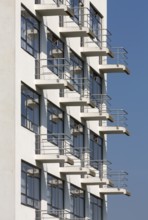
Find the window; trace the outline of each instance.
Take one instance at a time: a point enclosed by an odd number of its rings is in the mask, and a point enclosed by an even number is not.
[[[64,66],[64,43],[52,32],[48,29],[47,40],[47,56],[48,60],[47,63],[48,67],[53,73],[57,75],[61,78],[63,78]]]
[[[57,216],[61,214],[60,213],[59,210],[63,210],[64,208],[64,182],[60,179],[50,174],[47,174],[47,202],[48,212],[49,214]]]
[[[71,73],[71,77],[73,80],[74,86],[76,91],[80,93],[81,94],[83,94],[84,84],[84,64],[82,60],[71,50],[70,51],[70,62],[71,68],[70,66]]]
[[[84,126],[82,124],[71,117],[70,120],[70,124],[71,136],[72,144],[71,142],[72,151],[72,155],[73,153],[76,157],[80,158],[82,155],[83,149],[84,151]]]
[[[40,169],[34,166],[23,161],[21,163],[21,203],[28,206],[32,207],[36,209],[40,209],[40,203],[41,197],[40,193],[41,189],[41,174]]]
[[[102,138],[91,131],[90,132],[90,160],[91,166],[95,167],[94,168],[99,170],[102,171],[102,167],[103,153],[103,140]],[[100,173],[101,175],[101,172]]]
[[[40,32],[39,26],[39,22],[26,8],[22,6],[21,9],[21,47],[30,54],[37,59],[39,58],[39,39],[39,30]]]
[[[99,101],[99,95],[102,94],[102,78],[97,74],[99,73],[97,73],[92,69],[90,69],[90,93],[91,99],[95,100],[96,102]]]
[[[72,215],[71,217],[72,219],[76,217],[77,218],[84,218],[85,216],[85,192],[81,189],[71,184],[70,187],[71,203],[71,211]]]
[[[21,125],[26,128],[36,133],[36,134],[39,133],[40,117],[39,118],[40,112],[39,113],[40,104],[40,99],[38,94],[27,86],[26,85],[22,83],[21,88]]]
[[[90,25],[93,32],[95,36],[98,41],[98,42],[102,43],[102,35],[101,37],[102,31],[102,15],[96,10],[92,4],[90,4]]]
[[[62,147],[63,142],[64,124],[64,115],[63,111],[56,106],[50,102],[48,100],[47,111],[47,125],[48,141],[49,141],[57,145]]]
[[[103,200],[91,194],[90,197],[90,210],[91,220],[102,220],[103,218]]]
[[[79,25],[82,24],[83,18],[82,20],[83,10],[83,0],[70,0],[70,4],[74,11],[74,15],[73,19],[75,22],[76,23]]]

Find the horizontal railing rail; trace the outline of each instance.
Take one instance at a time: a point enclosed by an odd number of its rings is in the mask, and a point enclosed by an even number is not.
[[[100,114],[106,113],[110,113],[111,104],[110,102],[111,98],[108,95],[104,94],[92,94],[94,95],[90,95],[90,99],[93,103],[96,108],[94,109],[93,109],[89,106],[84,106],[81,110],[81,112],[88,113],[94,113],[98,112]]]
[[[113,183],[115,187],[120,188],[127,188],[128,177],[128,173],[124,171],[116,171],[112,170],[114,171],[111,170],[107,175],[110,180],[111,178],[111,180]]]
[[[109,57],[107,58],[108,62],[108,64],[113,64],[122,65],[120,64],[127,66],[128,66],[128,54],[127,50],[123,47],[111,47],[111,52],[112,50],[113,56],[115,58],[109,58]]]
[[[100,28],[99,30],[98,25],[93,25],[98,23],[100,23],[100,22],[97,17],[93,14],[91,13],[90,9],[89,9],[85,7],[76,7],[72,8],[72,9],[74,13],[74,14],[75,15],[71,16],[71,20],[65,20],[64,23],[64,27],[75,27],[75,24],[77,24],[80,28],[85,27],[89,28],[91,30],[95,37],[98,37],[99,36]]]
[[[41,4],[56,5],[58,7],[60,7],[62,5],[66,5],[72,7],[71,1],[69,0],[35,0],[35,4]]]
[[[127,128],[128,127],[127,120],[127,116],[128,114],[125,110],[121,109],[110,109],[110,113],[113,117],[115,126],[122,126]]]
[[[38,210],[34,211],[36,212],[36,220],[40,220],[51,219],[53,215],[54,216],[60,218],[58,219],[69,220],[90,220],[90,218],[86,217],[79,217],[74,214],[70,211],[65,209],[65,210],[52,208],[48,207],[50,208],[47,208],[47,210]]]
[[[102,48],[106,48],[106,47],[110,49],[111,49],[111,36],[112,36],[111,32],[107,29],[100,29],[97,37],[93,39],[89,40],[86,41],[85,44],[88,48],[90,45],[90,48],[93,44],[93,46],[97,46],[102,49]]]

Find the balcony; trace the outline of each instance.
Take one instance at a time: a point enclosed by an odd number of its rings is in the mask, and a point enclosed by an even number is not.
[[[76,85],[74,86],[76,91],[71,91],[65,90],[63,94],[62,95],[62,96],[59,101],[61,105],[66,106],[88,106],[88,105],[92,107],[94,107],[94,104],[87,92],[85,93],[83,89],[80,88],[78,84],[74,84]]]
[[[93,28],[91,22],[90,13],[89,9],[83,7],[75,8],[77,7],[73,8],[74,12],[74,15],[70,18],[64,19],[63,26],[59,28],[59,30],[60,34],[64,37],[74,38],[75,37],[89,37],[94,38],[95,36],[93,30]]]
[[[129,75],[130,73],[129,68],[128,70],[127,57],[127,51],[122,47],[117,48],[116,46],[116,48],[112,48],[114,59],[110,60],[109,59],[107,64],[103,64],[103,63],[99,65],[99,70],[101,74],[108,73],[125,73]]]
[[[99,33],[97,37],[98,38],[87,40],[85,43],[83,47],[80,47],[80,51],[82,56],[87,57],[91,57],[104,56],[108,56],[113,58],[113,54],[110,48],[111,48],[110,44],[111,40],[110,39],[111,33],[106,29],[101,29],[103,30],[99,30]]]
[[[109,124],[105,126],[100,126],[99,128],[99,132],[103,134],[124,134],[128,136],[130,135],[128,130],[127,127],[127,116],[126,118],[127,112],[125,110],[121,109],[113,109],[109,111],[111,112],[111,114],[113,117],[114,121],[113,125],[110,126]]]
[[[86,174],[84,178],[81,178],[81,184],[84,185],[95,185],[102,186],[104,185],[113,186],[113,185],[112,181],[108,178],[107,174],[109,169],[110,162],[105,160],[93,160],[89,158],[89,159],[86,163],[86,155],[85,158],[85,163],[84,161],[85,167],[88,162],[89,166],[89,173],[87,176]]]
[[[35,160],[42,163],[68,163],[72,165],[73,163],[72,159],[71,159],[68,157],[69,153],[70,139],[67,135],[63,134],[57,134],[52,133],[54,134],[46,134],[36,135],[35,138]]]
[[[83,108],[83,112],[80,113],[81,119],[85,121],[108,120],[112,122],[113,122],[113,119],[109,112],[110,101],[111,99],[108,95],[102,94],[92,94],[91,97],[92,102],[95,104],[95,108],[92,109],[90,106],[86,106]]]
[[[44,0],[46,1],[40,0],[35,0],[35,9],[36,13],[40,15],[41,16],[73,16],[73,11],[71,7],[70,0],[56,0],[58,1],[50,0]]]
[[[70,75],[70,68],[69,70],[70,63],[67,59],[61,58],[52,58],[48,59],[44,59],[36,60],[35,82],[35,84],[38,88],[43,89],[62,89],[66,88],[70,90],[74,90],[73,81]]]
[[[109,195],[119,195],[123,194],[124,195],[129,196],[131,195],[126,188],[127,186],[126,181],[127,183],[127,177],[128,173],[123,171],[113,171],[115,172],[111,172],[109,173],[109,177],[113,182],[114,186],[112,187],[108,187],[100,188],[99,190],[100,194]]]
[[[47,210],[35,210],[35,214],[36,216],[35,220],[40,220],[51,219],[53,215],[55,219],[56,216],[58,219],[64,219],[62,220],[70,219],[70,212],[67,210],[60,209],[62,210],[54,209],[55,208],[51,209],[47,208]]]
[[[77,217],[72,213],[68,210],[66,209],[60,209],[52,208],[48,207],[47,210],[35,210],[35,214],[36,216],[35,220],[42,220],[54,218],[65,220],[90,220],[88,217],[84,217],[84,218]]]

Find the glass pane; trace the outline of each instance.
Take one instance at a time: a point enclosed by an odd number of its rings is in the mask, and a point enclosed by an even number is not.
[[[21,193],[26,194],[26,173],[22,172],[21,177]]]
[[[34,194],[33,185],[33,177],[28,176],[27,179],[27,196],[31,197],[32,199]],[[28,173],[28,175],[29,175],[29,174]]]
[[[33,47],[34,37],[34,29],[31,23],[27,22],[27,43],[32,47]]]
[[[24,18],[25,17],[21,17],[21,36],[25,41],[26,39],[26,22]]]
[[[21,111],[22,115],[26,116],[26,98],[22,93],[21,98]]]
[[[40,184],[39,179],[35,178],[34,179],[34,199],[39,200],[40,198]]]

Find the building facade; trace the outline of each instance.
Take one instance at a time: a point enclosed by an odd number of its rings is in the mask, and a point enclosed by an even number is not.
[[[126,112],[122,109],[110,109],[111,99],[107,91],[107,75],[114,73],[129,73],[127,66],[127,51],[121,47],[111,47],[111,34],[107,28],[107,0],[5,0],[0,3],[1,24],[0,43],[1,41],[0,60],[1,79],[0,84],[1,91],[0,126],[1,133],[0,142],[0,171],[1,175],[0,192],[1,199],[0,204],[3,220],[20,220],[67,219],[107,220],[107,194],[114,194],[130,195],[126,188],[125,183],[127,173],[113,171],[106,155],[107,149],[107,135],[118,134],[129,135],[126,125]]]

